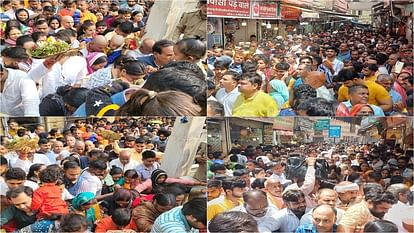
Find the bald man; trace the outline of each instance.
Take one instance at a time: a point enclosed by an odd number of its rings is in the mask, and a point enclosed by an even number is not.
[[[283,187],[279,179],[273,178],[269,178],[265,183],[265,191],[267,194],[267,195],[269,202],[276,206],[278,209],[282,209],[284,206],[282,195]]]
[[[96,52],[101,52],[103,53],[105,49],[108,45],[108,41],[106,40],[105,36],[101,35],[98,35],[94,37],[91,42],[90,42],[81,50],[81,54],[82,53],[85,60],[89,53]]]
[[[337,200],[338,196],[336,192],[332,189],[324,188],[325,189],[320,189],[317,194],[317,204],[320,205],[324,204],[329,205],[336,210],[337,214],[336,215],[336,223],[338,224],[341,218],[345,211],[336,207]],[[300,221],[301,225],[310,224],[312,223],[312,210],[308,212],[303,216],[302,217]]]
[[[74,19],[72,17],[67,15],[68,16],[63,16],[61,20],[61,23],[62,29],[74,29]]]
[[[353,183],[348,181],[344,181],[337,184],[334,189],[338,195],[337,206],[337,207],[346,211],[348,207],[354,204],[358,196],[359,188],[359,186],[355,183]]]
[[[145,38],[145,39],[141,41],[141,43],[140,47],[135,50],[129,50],[127,54],[129,56],[136,57],[134,58],[145,56],[152,54],[152,48],[156,41],[154,39],[150,38]]]
[[[140,163],[132,159],[131,158],[131,154],[130,150],[122,150],[119,154],[118,158],[111,161],[110,163],[110,167],[111,167],[115,166],[120,168],[123,169],[124,173],[127,170],[133,169],[135,170],[139,164]]]
[[[322,204],[317,206],[312,210],[312,223],[310,224],[301,225],[296,229],[296,233],[306,232],[310,232],[327,233],[336,232],[337,225],[335,224],[336,220],[336,210],[331,206],[326,204]]]
[[[229,211],[238,211],[246,213],[253,217],[257,221],[259,232],[271,232],[278,227],[274,224],[274,220],[273,216],[277,213],[278,209],[274,206],[270,204],[267,198],[266,192],[259,190],[251,190],[244,193],[243,192],[243,196],[244,206],[238,206]]]

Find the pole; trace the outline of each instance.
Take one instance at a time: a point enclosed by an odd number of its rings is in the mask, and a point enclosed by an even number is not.
[[[198,147],[201,142],[202,138],[202,130],[206,120],[206,117],[177,117],[174,123],[172,135],[170,137],[166,148],[164,157],[161,162],[161,168],[167,172],[171,177],[180,177],[189,174],[191,167],[194,163],[194,161],[197,151]]]

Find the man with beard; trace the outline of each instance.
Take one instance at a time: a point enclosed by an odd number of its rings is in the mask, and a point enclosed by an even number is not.
[[[300,224],[300,218],[305,214],[306,210],[306,205],[305,196],[303,192],[299,190],[287,190],[282,196],[283,200],[287,207],[277,212],[273,217],[273,229],[271,229],[272,232],[276,231],[283,232],[294,232]]]
[[[206,214],[207,210],[206,205],[207,200],[204,198],[195,198],[181,206],[176,207],[160,215],[155,221],[152,227],[151,233],[152,232],[199,232],[195,230],[197,229],[201,232],[204,231],[206,232],[207,222]]]
[[[168,137],[169,137],[171,133],[167,130],[163,129],[161,129],[157,132],[158,136],[153,141],[154,146],[159,150],[157,151],[164,152],[168,141]]]
[[[338,198],[336,206],[341,209],[345,210],[346,211],[350,205],[354,204],[355,199],[356,200],[358,193],[359,189],[358,185],[349,181],[344,181],[337,184],[334,189],[338,195]]]
[[[336,207],[337,197],[338,199],[337,194],[334,190],[326,188],[325,188],[318,190],[317,199],[317,203],[318,205],[322,205],[324,204],[329,205],[333,208],[335,209],[336,215],[336,223],[339,223],[340,220],[345,211]],[[315,208],[306,213],[301,219],[300,221],[301,225],[309,224],[312,223],[313,211],[316,207]]]
[[[376,188],[374,187],[367,191],[364,190],[365,197],[363,201],[348,208],[344,215],[340,221],[338,228],[338,232],[355,232],[359,230],[357,229],[363,228],[365,224],[373,220],[378,219],[382,219],[388,211],[397,201],[393,194],[388,191],[382,191],[382,188]]]
[[[265,183],[265,190],[267,194],[268,201],[272,204],[276,206],[278,209],[282,209],[284,205],[282,198],[282,195],[283,187],[279,179],[275,178],[269,178]]]
[[[261,190],[252,190],[244,193],[243,196],[244,206],[238,206],[230,211],[238,211],[246,213],[253,217],[257,221],[259,232],[270,232],[277,227],[274,220],[273,216],[277,213],[278,209],[274,206],[268,202],[267,196],[265,192]]]
[[[207,218],[209,222],[214,216],[220,213],[227,211],[235,207],[243,204],[243,200],[241,199],[246,183],[245,181],[239,178],[230,178],[222,181],[222,187],[226,195],[218,197],[207,203],[208,207],[208,213]]]

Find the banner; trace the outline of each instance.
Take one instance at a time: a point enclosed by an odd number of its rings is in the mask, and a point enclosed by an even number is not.
[[[282,20],[299,20],[299,18],[301,14],[301,10],[296,8],[291,7],[284,5],[282,5],[281,8],[281,16]]]
[[[208,0],[207,4],[208,8],[208,16],[210,17],[237,18],[250,18],[251,10],[251,0]]]
[[[267,2],[258,1],[254,1],[252,5],[252,18],[259,19],[281,19],[281,13],[280,4],[276,2],[271,3]]]

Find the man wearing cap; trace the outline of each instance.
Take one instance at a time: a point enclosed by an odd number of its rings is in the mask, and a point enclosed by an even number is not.
[[[334,189],[338,195],[337,203],[336,207],[346,211],[348,207],[354,204],[356,199],[358,195],[359,187],[356,183],[353,183],[348,181],[344,181],[337,184]]]
[[[207,0],[199,0],[199,8],[198,10],[186,13],[183,14],[178,25],[177,26],[172,39],[174,41],[178,41],[182,33],[184,38],[192,38],[196,37],[205,38],[207,33],[207,29],[206,25],[207,21]]]

